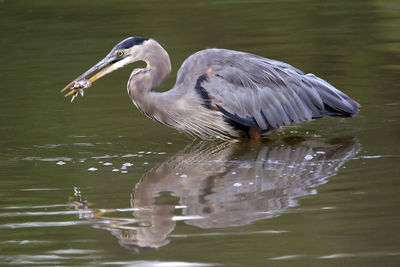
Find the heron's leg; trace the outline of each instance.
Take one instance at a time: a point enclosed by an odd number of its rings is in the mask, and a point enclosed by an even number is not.
[[[249,127],[247,132],[249,137],[252,139],[257,139],[257,140],[261,139],[261,130],[260,128],[250,127]]]

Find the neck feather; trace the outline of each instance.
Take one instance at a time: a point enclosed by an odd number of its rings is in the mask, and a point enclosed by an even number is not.
[[[171,66],[170,59],[166,51],[154,40],[150,39],[143,48],[143,52],[140,59],[147,63],[147,67],[142,69],[135,69],[132,73],[129,80],[127,89],[130,97],[138,109],[150,117],[165,124],[169,124],[165,112],[161,111],[166,109],[171,100],[164,99],[164,94],[154,91],[169,75],[171,71]]]

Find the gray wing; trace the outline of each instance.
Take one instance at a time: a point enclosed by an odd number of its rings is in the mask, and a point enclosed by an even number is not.
[[[231,119],[243,125],[261,128],[263,130],[280,127],[295,122],[305,121],[326,116],[354,116],[360,107],[355,101],[325,81],[312,74],[305,74],[301,71],[283,62],[272,60],[248,53],[219,49],[209,49],[198,52],[186,60],[178,73],[177,83],[187,82],[191,84],[195,83],[195,88],[205,101],[207,106],[215,110],[219,110]],[[211,69],[211,73],[204,73]]]

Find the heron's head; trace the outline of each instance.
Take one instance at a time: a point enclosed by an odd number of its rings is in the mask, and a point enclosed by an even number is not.
[[[62,92],[66,90],[72,86],[77,82],[84,79],[88,79],[90,83],[94,82],[105,75],[110,73],[131,63],[138,61],[145,60],[145,52],[148,50],[143,48],[151,45],[155,41],[151,39],[147,39],[139,37],[129,37],[119,43],[111,50],[107,56],[87,71],[74,80],[63,89]],[[67,95],[74,93],[74,91],[70,91]],[[89,78],[87,78],[91,75],[94,75]]]

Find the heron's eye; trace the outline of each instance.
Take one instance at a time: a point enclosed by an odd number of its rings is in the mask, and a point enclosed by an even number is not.
[[[130,236],[128,231],[126,230],[124,231],[123,232],[123,237],[124,239],[128,239]]]
[[[122,51],[118,51],[117,54],[118,57],[122,57],[124,54],[124,52]]]

